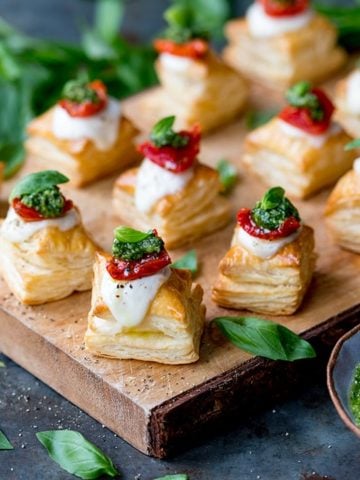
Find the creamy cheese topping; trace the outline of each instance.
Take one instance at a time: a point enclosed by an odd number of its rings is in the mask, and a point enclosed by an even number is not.
[[[294,241],[298,236],[300,232],[301,228],[292,234],[280,239],[270,240],[261,239],[248,234],[242,227],[238,227],[236,231],[232,242],[232,246],[239,245],[246,249],[250,253],[260,258],[265,259],[270,258],[277,254],[277,252],[281,250],[282,247]]]
[[[327,131],[322,134],[316,135],[310,134],[278,118],[279,126],[287,136],[306,139],[310,144],[316,148],[320,148],[324,145],[328,138],[339,133],[341,129],[340,125],[333,121]]]
[[[28,222],[24,221],[15,211],[12,207],[10,207],[7,216],[1,226],[1,235],[7,240],[13,243],[20,243],[26,241],[37,232],[49,227],[55,227],[62,231],[66,231],[71,229],[78,225],[80,221],[79,216],[75,208],[73,208],[67,212],[64,216],[57,218]]]
[[[357,175],[360,175],[360,157],[356,159],[355,160],[353,164],[353,169]]]
[[[346,100],[347,109],[353,114],[360,115],[360,69],[355,70],[350,76],[347,81]]]
[[[176,72],[184,72],[191,68],[195,60],[187,57],[183,57],[175,55],[168,53],[162,53],[159,57],[160,61],[165,68],[172,70]]]
[[[150,160],[145,158],[137,174],[135,190],[135,204],[137,209],[142,212],[146,213],[150,211],[156,202],[165,196],[170,194],[174,194],[184,188],[193,176],[194,173],[192,168],[180,173],[173,173],[157,165]]]
[[[53,114],[52,131],[55,136],[60,139],[70,140],[91,139],[99,150],[109,150],[115,142],[118,134],[118,127],[121,114],[120,102],[112,98],[108,98],[108,103],[105,109],[92,116],[80,118],[70,116],[65,109],[58,105],[55,106]]]
[[[152,302],[160,288],[170,276],[171,272],[170,267],[166,267],[153,275],[130,281],[124,281],[114,280],[105,269],[101,284],[101,290],[100,292],[104,302],[111,312],[113,319],[103,319],[98,317],[94,318],[94,323],[98,331],[105,334],[116,334],[125,328],[129,328],[137,326],[143,321]]]
[[[249,30],[252,36],[262,38],[267,38],[279,36],[287,32],[295,31],[305,26],[310,22],[314,15],[313,11],[309,9],[301,13],[277,18],[267,15],[262,5],[258,2],[254,2],[247,10],[246,17]]]

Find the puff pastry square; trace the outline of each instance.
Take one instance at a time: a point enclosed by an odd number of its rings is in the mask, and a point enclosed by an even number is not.
[[[265,184],[286,186],[287,193],[297,198],[306,198],[324,187],[333,183],[343,174],[351,168],[354,157],[354,153],[350,151],[345,152],[344,147],[351,139],[343,130],[339,129],[330,134],[321,147],[314,146],[307,137],[288,136],[281,127],[281,120],[275,118],[265,125],[251,132],[247,137],[245,143],[245,152],[243,158],[243,162],[248,169],[259,177]]]
[[[230,220],[231,208],[228,200],[219,194],[221,188],[218,174],[214,169],[198,163],[194,168],[194,175],[184,189],[174,194],[165,196],[159,200],[148,214],[141,213],[137,210],[134,200],[137,168],[131,169],[121,175],[114,184],[113,197],[114,213],[122,219],[125,223],[141,230],[157,229],[159,236],[163,238],[168,248],[175,248],[195,240],[223,227]]]
[[[342,177],[336,185],[327,202],[325,213],[326,223],[336,243],[342,247],[353,252],[360,253],[360,175],[352,169]]]
[[[212,297],[215,302],[225,307],[250,310],[257,313],[276,315],[292,315],[299,307],[311,280],[315,265],[314,242],[313,230],[307,226],[303,226],[299,236],[292,242],[286,245],[275,255],[269,259],[263,259],[254,255],[241,246],[237,245],[232,246],[220,263],[219,268],[219,275],[213,289]]]
[[[33,166],[41,170],[50,167],[60,171],[70,179],[70,184],[77,187],[81,187],[96,180],[119,171],[132,164],[140,158],[135,149],[134,141],[139,131],[126,117],[122,116],[119,125],[117,139],[110,149],[104,150],[99,150],[91,139],[67,140],[57,138],[52,131],[52,120],[54,107],[40,116],[31,121],[27,129],[29,137],[26,143],[26,148]]]
[[[348,77],[338,82],[336,86],[335,103],[337,108],[335,113],[335,117],[337,121],[341,124],[344,129],[350,136],[355,138],[360,137],[360,112],[354,112],[353,109],[349,108],[347,96],[348,85],[349,77]]]
[[[129,327],[116,334],[105,334],[97,328],[96,317],[111,322],[115,320],[101,296],[100,287],[107,259],[106,254],[97,254],[94,270],[94,279],[92,299],[92,304],[88,319],[88,326],[85,338],[85,343],[88,350],[94,354],[107,357],[121,359],[135,359],[170,364],[183,364],[195,362],[199,357],[199,346],[204,324],[205,308],[202,303],[203,289],[198,285],[192,283],[191,275],[188,271],[172,269],[170,277],[160,288],[150,306],[143,321],[135,327]]]
[[[7,240],[0,233],[0,270],[10,289],[21,302],[28,305],[37,305],[64,298],[76,291],[85,291],[91,289],[92,275],[92,269],[96,248],[81,224],[67,231],[62,231],[55,227],[47,227],[35,233],[27,240],[21,243],[14,243]]]
[[[183,72],[170,68],[159,58],[156,63],[156,70],[162,87],[158,92],[154,91],[149,92],[141,107],[143,115],[151,115],[151,124],[163,117],[174,114],[177,118],[176,124],[179,129],[188,129],[196,123],[200,123],[203,133],[228,122],[238,115],[244,109],[248,94],[248,87],[243,78],[214,54],[210,52],[204,59],[197,61],[186,59],[190,64]]]
[[[346,57],[345,52],[337,46],[337,35],[336,28],[325,18],[316,14],[307,25],[295,31],[284,33],[279,36],[270,38],[257,38],[251,35],[245,19],[238,19],[228,22],[225,32],[230,44],[224,51],[224,57],[227,62],[246,76],[276,88],[285,88],[301,80],[316,82],[323,80],[344,64]]]

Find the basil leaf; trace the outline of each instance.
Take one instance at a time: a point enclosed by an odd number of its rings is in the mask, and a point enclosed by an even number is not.
[[[16,185],[12,191],[9,198],[10,201],[16,198],[20,198],[22,195],[40,192],[48,188],[52,187],[56,185],[65,183],[69,181],[67,177],[59,172],[54,170],[46,170],[30,174],[22,178]]]
[[[22,142],[18,142],[14,144],[9,143],[2,146],[0,146],[0,161],[3,162],[5,166],[4,171],[4,179],[8,179],[16,173],[20,169],[23,164],[26,154],[25,149]]]
[[[103,39],[109,43],[113,42],[116,38],[118,34],[120,25],[121,25],[124,14],[124,0],[97,0],[95,7],[95,29]]]
[[[198,263],[196,251],[193,249],[188,252],[182,257],[176,261],[172,263],[172,267],[177,269],[181,269],[190,270],[193,275],[197,273],[198,267]]]
[[[0,361],[0,368],[4,368],[5,367],[5,363],[2,361]]]
[[[285,190],[281,187],[273,187],[266,192],[261,201],[261,203],[260,208],[266,210],[274,208],[281,204],[284,198]]]
[[[313,6],[315,10],[328,18],[337,28],[337,30],[339,41],[345,48],[352,50],[360,47],[360,7],[348,5],[346,6],[337,6],[325,5],[323,1],[315,2]],[[355,2],[359,5],[359,1]]]
[[[237,179],[238,174],[235,166],[225,159],[222,159],[217,163],[216,168],[219,174],[220,180],[222,187],[222,192],[227,193],[235,186]]]
[[[154,233],[151,231],[147,232],[143,232],[130,228],[132,227],[122,226],[118,226],[114,231],[114,238],[120,242],[127,243],[134,243],[139,242],[151,236]]]
[[[251,317],[219,317],[214,319],[215,323],[225,336],[237,347],[249,353],[274,360],[278,360],[293,361],[306,358],[314,358],[316,354],[312,346],[306,341],[287,328],[283,326],[270,321]]]
[[[13,448],[12,444],[9,441],[3,432],[0,429],[0,450],[12,450]]]
[[[246,114],[245,121],[246,128],[249,130],[252,130],[257,128],[269,122],[273,117],[277,115],[278,112],[274,110],[268,110],[258,111],[252,110],[254,111],[250,111]]]
[[[175,474],[173,475],[168,475],[154,479],[155,480],[188,480],[188,475],[186,474]]]
[[[360,148],[360,138],[358,139],[356,139],[350,142],[345,145],[345,151],[349,151],[353,149]]]
[[[99,448],[84,438],[84,436],[78,432],[69,430],[56,430],[52,431],[37,432],[36,437],[46,449],[50,457],[66,471],[77,476],[82,479],[87,480],[97,479],[105,474],[112,478],[119,474],[109,457],[104,454]]]

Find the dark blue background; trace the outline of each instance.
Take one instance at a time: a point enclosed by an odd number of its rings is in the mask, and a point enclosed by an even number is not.
[[[66,428],[78,430],[109,454],[122,473],[123,480],[150,480],[155,477],[171,473],[189,473],[191,480],[290,480],[331,478],[338,480],[356,480],[360,478],[359,441],[347,430],[339,419],[329,399],[325,384],[325,371],[319,372],[319,380],[316,385],[310,384],[295,399],[242,422],[236,422],[233,428],[218,433],[203,443],[169,461],[162,461],[149,458],[141,454],[9,360],[0,356],[7,366],[0,368],[0,427],[7,435],[16,448],[12,451],[0,453],[0,480],[60,480],[74,478],[63,471],[49,458],[34,436],[37,431],[59,428]],[[30,35],[58,39],[77,40],[79,25],[86,19],[91,20],[93,2],[84,0],[0,0],[0,15]],[[124,29],[125,34],[137,39],[148,39],[162,27],[161,13],[168,2],[164,0],[129,0]],[[239,13],[250,2],[238,1],[233,4]]]

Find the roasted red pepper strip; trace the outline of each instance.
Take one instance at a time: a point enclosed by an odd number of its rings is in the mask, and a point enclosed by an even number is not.
[[[187,170],[192,166],[200,150],[200,144],[201,134],[199,126],[195,126],[192,131],[182,131],[178,134],[189,139],[187,146],[177,148],[169,146],[157,147],[151,142],[147,141],[138,146],[138,151],[153,162],[163,168],[175,173],[179,173]]]
[[[48,218],[42,216],[35,208],[29,207],[22,203],[19,198],[15,198],[12,203],[12,205],[15,211],[23,220],[27,222],[31,222],[43,220],[48,219]],[[62,216],[72,208],[73,208],[73,202],[70,200],[65,200],[64,208],[60,216]],[[50,218],[55,218],[54,216]]]
[[[98,102],[94,103],[87,100],[81,103],[77,103],[66,99],[62,99],[57,103],[65,109],[70,116],[75,117],[88,117],[96,114],[103,110],[107,105],[108,100],[107,93],[107,89],[103,82],[99,80],[95,80],[89,84],[89,87],[95,91],[98,97]]]
[[[204,57],[207,53],[209,49],[209,46],[207,41],[201,39],[197,39],[191,40],[187,42],[179,44],[169,39],[156,39],[153,44],[155,49],[158,53],[168,53],[177,56],[186,57],[195,59],[199,59]]]
[[[302,13],[309,8],[309,0],[291,0],[287,2],[279,0],[260,0],[267,15],[275,17],[290,16]]]
[[[268,240],[273,240],[286,237],[290,235],[296,231],[300,226],[300,221],[294,217],[290,217],[285,220],[276,230],[268,230],[258,226],[254,222],[251,217],[251,210],[247,208],[243,208],[238,211],[237,217],[237,221],[240,227],[241,227],[250,235],[261,239]]]
[[[158,254],[148,254],[139,260],[126,261],[112,257],[112,259],[107,262],[106,267],[108,272],[113,279],[123,281],[129,281],[152,275],[171,263],[170,257],[167,251],[164,249]]]
[[[289,105],[285,107],[279,114],[279,118],[288,123],[308,133],[315,135],[322,134],[329,128],[334,110],[334,105],[325,93],[320,89],[314,88],[310,91],[316,95],[322,107],[324,114],[323,119],[319,121],[315,120],[311,117],[310,111],[305,107],[297,107]]]

